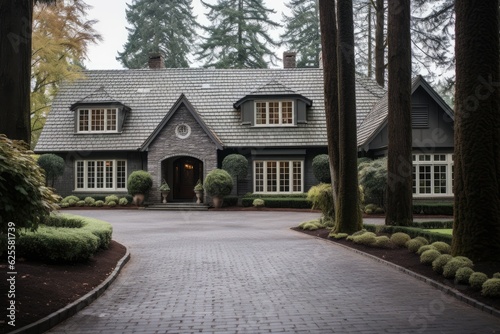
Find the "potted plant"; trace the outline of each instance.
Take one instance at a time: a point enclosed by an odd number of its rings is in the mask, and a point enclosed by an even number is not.
[[[167,182],[163,179],[161,184],[159,188],[160,193],[161,191],[162,199],[162,203],[167,203],[167,198],[169,194],[170,190],[170,188]]]
[[[204,188],[209,196],[212,196],[213,203],[215,208],[220,208],[222,205],[224,196],[230,195],[233,185],[233,180],[229,173],[224,170],[220,169],[214,169],[206,176],[204,184]]]
[[[134,198],[133,199],[134,204],[141,205],[144,201],[145,194],[151,189],[153,182],[151,176],[148,172],[142,170],[138,170],[131,173],[128,179],[127,185],[128,191]]]
[[[195,192],[197,199],[196,203],[198,204],[202,203],[202,200],[204,189],[201,181],[200,178],[194,188],[194,192]]]

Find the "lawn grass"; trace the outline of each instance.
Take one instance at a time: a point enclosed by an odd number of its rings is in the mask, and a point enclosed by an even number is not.
[[[432,232],[439,233],[449,235],[451,236],[452,234],[452,229],[426,229],[423,231]]]

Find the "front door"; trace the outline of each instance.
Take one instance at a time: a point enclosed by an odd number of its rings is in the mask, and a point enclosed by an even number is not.
[[[195,158],[187,157],[183,157],[174,161],[174,171],[173,194],[174,200],[192,200],[195,196],[193,189],[199,179],[203,177],[202,173],[202,169],[203,165],[201,161]]]

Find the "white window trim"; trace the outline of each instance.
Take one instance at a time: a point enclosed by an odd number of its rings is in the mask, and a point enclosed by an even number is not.
[[[75,174],[74,183],[74,191],[83,192],[107,192],[118,191],[122,192],[127,191],[126,185],[127,183],[127,159],[100,159],[94,160],[90,159],[88,160],[76,160],[74,163],[74,176]],[[88,162],[92,161],[96,163],[100,161],[104,162],[104,167],[106,161],[113,161],[113,188],[87,188],[88,180]],[[118,171],[117,164],[118,161],[125,161],[125,188],[117,188],[117,175]],[[83,188],[78,188],[78,163],[84,161],[84,178],[83,182],[84,186]],[[106,184],[106,180],[105,169],[104,171],[103,181],[104,187]]]
[[[254,103],[254,127],[287,127],[296,125],[295,114],[295,100],[255,100]],[[279,102],[279,123],[269,124],[269,102]],[[292,122],[290,123],[283,124],[283,114],[282,103],[285,102],[292,102]],[[257,103],[266,103],[266,124],[257,124]]]
[[[448,197],[453,196],[452,176],[453,166],[454,168],[453,153],[429,153],[413,152],[412,154],[415,158],[412,163],[416,170],[415,175],[416,193],[412,193],[414,198],[439,197]],[[446,165],[446,193],[434,193],[434,165]],[[419,194],[419,166],[431,166],[431,193]],[[431,155],[431,161],[419,161],[419,155]],[[445,161],[434,161],[434,155],[445,155]]]
[[[254,193],[259,194],[299,194],[304,193],[304,176],[305,178],[304,169],[304,160],[259,160],[253,160],[253,189]],[[280,175],[279,166],[277,163],[276,183],[277,181],[277,191],[273,192],[267,191],[267,162],[277,162],[275,163],[284,162],[289,162],[289,175],[290,179],[289,188],[290,190],[287,192],[279,190],[280,186]],[[300,162],[301,174],[301,191],[293,191],[293,162]],[[256,181],[256,164],[263,162],[263,184],[265,191],[256,191],[257,187]]]
[[[77,123],[76,132],[80,134],[92,134],[113,133],[118,133],[118,128],[119,108],[114,108],[106,107],[102,106],[104,107],[82,108],[77,109]],[[104,130],[100,131],[91,131],[92,110],[104,110]],[[88,129],[90,130],[84,131],[80,131],[80,112],[86,109],[89,113],[88,118]],[[108,114],[108,110],[115,110],[115,130],[107,130]]]

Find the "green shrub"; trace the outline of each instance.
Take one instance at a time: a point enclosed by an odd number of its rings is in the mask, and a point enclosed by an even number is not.
[[[428,244],[422,246],[418,249],[417,254],[420,255],[427,250],[428,250],[432,249],[437,250],[434,246],[430,245],[426,245]]]
[[[339,239],[344,239],[348,237],[348,234],[346,233],[332,233],[334,232],[330,233],[328,237],[330,238]]]
[[[452,237],[453,236],[445,234],[426,231],[419,228],[401,226],[379,225],[363,224],[364,228],[369,229],[378,233],[385,233],[392,234],[398,232],[402,232],[408,234],[412,238],[419,236],[425,237],[430,242],[440,241],[447,242],[451,243]]]
[[[118,204],[114,201],[109,201],[109,202],[105,204],[110,207],[114,207]]]
[[[140,194],[146,194],[151,188],[153,183],[151,175],[147,172],[142,170],[138,170],[131,173],[128,179],[127,186],[129,194],[133,195]]]
[[[220,169],[214,169],[208,173],[206,177],[204,182],[204,186],[205,190],[209,196],[213,196],[222,197],[226,196],[230,194],[233,186],[233,182],[232,178],[228,172],[224,170]]]
[[[483,283],[482,288],[481,294],[484,296],[491,297],[500,297],[500,278],[492,278],[487,280]]]
[[[76,204],[80,199],[79,197],[72,195],[66,197],[61,200],[61,203],[71,203],[69,202]]]
[[[83,200],[79,200],[76,204],[76,206],[80,207],[84,207],[85,205],[85,201]]]
[[[262,196],[262,198],[265,202],[265,206],[269,208],[296,208],[311,209],[311,202],[305,198],[295,197],[285,197],[281,198],[275,197]],[[252,206],[254,198],[242,198],[242,206],[247,207]]]
[[[261,199],[255,199],[253,202],[253,206],[256,207],[264,207],[265,205],[265,201]]]
[[[63,175],[65,167],[65,162],[63,158],[57,155],[53,154],[42,154],[38,159],[37,163],[45,172],[46,181],[46,185],[49,185],[48,181],[51,180],[51,187],[54,187],[54,182],[56,178]]]
[[[387,158],[375,159],[377,160],[363,162],[358,165],[358,173],[359,183],[363,189],[366,202],[378,204],[376,205],[384,208],[384,200],[387,183]],[[372,208],[373,212],[375,212],[376,208]]]
[[[82,228],[84,225],[84,221],[82,217],[74,216],[68,217],[68,215],[56,214],[51,214],[43,223],[44,225],[53,227],[72,228]]]
[[[413,206],[413,213],[417,214],[440,215],[453,215],[453,203],[414,203]]]
[[[222,169],[226,171],[231,175],[238,178],[243,179],[247,178],[248,170],[248,161],[243,155],[239,154],[230,154],[223,159],[222,164]]]
[[[488,280],[488,276],[485,274],[481,272],[475,272],[471,274],[469,278],[469,284],[473,290],[481,290],[484,283]]]
[[[373,213],[377,208],[378,206],[376,204],[370,203],[372,204],[368,204],[365,206],[365,210],[371,210]]]
[[[109,204],[111,202],[115,202],[115,204],[118,203],[119,199],[118,196],[114,195],[110,195],[105,197],[105,204]]]
[[[432,265],[433,263],[441,254],[440,252],[434,249],[430,249],[425,251],[420,255],[420,262],[423,264],[428,265]]]
[[[307,200],[312,203],[312,208],[321,210],[323,217],[327,217],[330,218],[334,217],[334,211],[333,194],[331,184],[321,183],[315,186],[311,187],[307,194]]]
[[[451,255],[447,254],[441,254],[443,255],[439,255],[432,263],[432,267],[434,271],[442,275],[444,266],[453,258]],[[421,255],[423,256],[426,252],[425,252]]]
[[[405,245],[410,252],[415,253],[417,252],[420,247],[424,245],[421,240],[415,238],[408,241],[407,241]]]
[[[419,236],[416,237],[412,239],[414,239],[419,240],[422,244],[423,245],[428,245],[429,243],[427,239],[423,237]]]
[[[374,213],[377,214],[381,214],[385,213],[385,210],[382,208],[378,207],[376,208]]]
[[[391,248],[392,246],[392,244],[389,237],[385,236],[378,236],[375,238],[375,242],[374,246],[376,247],[383,248]]]
[[[366,214],[372,214],[375,212],[373,210],[369,209],[365,209],[364,212]]]
[[[448,244],[444,242],[435,242],[430,245],[434,246],[440,253],[445,254],[450,254],[451,252],[451,246]]]
[[[455,274],[455,282],[461,284],[467,284],[469,283],[469,279],[471,275],[474,271],[472,268],[468,267],[462,267],[458,269]]]
[[[352,240],[354,243],[366,245],[371,246],[369,245],[374,245],[376,241],[376,237],[375,233],[370,232],[366,232],[364,233],[359,235],[353,236]]]
[[[473,264],[472,261],[466,258],[462,257],[455,257],[449,261],[443,268],[443,276],[450,279],[455,278],[455,277],[457,270],[461,268],[466,267],[472,268]]]
[[[319,220],[310,220],[312,221],[307,221],[300,224],[298,227],[304,230],[316,230],[324,227]]]
[[[76,204],[80,201],[76,201],[73,199],[69,199],[68,202],[69,206],[72,207],[76,206]]]
[[[317,180],[322,183],[327,183],[327,184],[331,183],[331,179],[329,162],[329,158],[327,154],[321,154],[314,157],[312,163],[312,167],[313,173]]]
[[[238,196],[225,196],[224,198],[223,207],[228,207],[237,206],[238,202]]]
[[[127,198],[123,197],[119,199],[118,203],[120,206],[124,206],[128,205],[128,202]]]
[[[412,222],[410,226],[413,227],[424,229],[451,229],[453,226],[453,222],[454,221],[451,220],[447,221],[432,221],[416,222]]]
[[[405,247],[406,242],[408,242],[411,238],[408,234],[400,232],[397,232],[391,235],[390,239],[392,242],[394,244],[399,247]]]
[[[493,274],[493,278],[500,278],[500,272],[495,273]]]
[[[66,208],[70,206],[69,203],[61,203],[59,204],[61,208]]]
[[[85,204],[88,206],[94,206],[95,204],[95,199],[91,197],[86,197],[84,200]]]
[[[95,202],[95,206],[97,207],[101,207],[104,206],[104,201],[100,200],[98,200]]]

